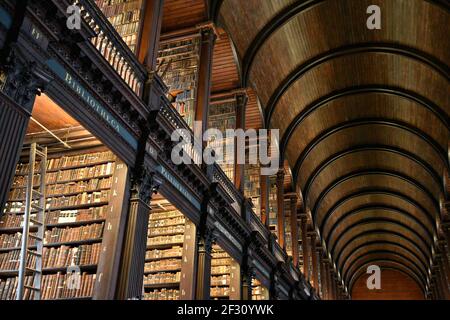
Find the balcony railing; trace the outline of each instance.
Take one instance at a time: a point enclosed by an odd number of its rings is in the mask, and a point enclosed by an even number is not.
[[[96,5],[92,0],[64,0],[68,6],[73,5],[78,6],[81,10],[81,16],[84,20],[97,35],[90,40],[98,51],[132,90],[139,96],[141,96],[146,76],[146,71],[142,64],[139,63],[136,56],[125,43],[122,38]]]

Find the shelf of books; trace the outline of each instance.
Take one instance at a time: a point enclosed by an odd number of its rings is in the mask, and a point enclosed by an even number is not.
[[[95,0],[95,2],[100,9],[132,51],[136,52],[142,13],[143,0]]]
[[[105,221],[115,167],[116,157],[112,152],[107,151],[55,158],[47,160],[45,222],[46,229],[44,238],[43,265],[42,299],[87,299],[92,298]],[[0,221],[0,299],[15,299],[17,284],[25,200],[28,167],[28,163],[18,163],[9,197]],[[81,285],[76,288],[69,288],[67,284],[72,275],[67,273],[68,268],[76,266],[81,275]],[[34,268],[35,264],[34,255],[28,255],[27,267]],[[30,235],[29,242],[29,250],[36,249],[34,240]],[[31,292],[25,292],[25,298],[31,298]],[[27,276],[27,282],[32,284],[32,276]],[[33,223],[31,222],[31,235],[33,234]],[[35,217],[32,211],[31,218]],[[37,204],[37,199],[32,201]]]
[[[240,300],[240,269],[238,263],[226,252],[219,246],[215,244],[212,249],[211,272],[211,284],[210,295],[212,300]]]
[[[195,104],[197,93],[198,74],[199,70],[200,42],[199,36],[183,40],[162,42],[160,45],[157,62],[157,72],[169,89],[169,99],[171,99],[173,106],[184,119],[189,126],[193,128]]]
[[[179,211],[174,207],[165,199],[159,199],[152,202],[152,211],[150,215],[148,233],[146,259],[144,274],[144,300],[178,300],[183,299],[183,294],[190,289],[192,282],[192,269],[188,262],[193,259],[192,255],[194,251],[195,232],[193,224]]]
[[[277,233],[277,189],[276,176],[270,176],[269,181],[269,227],[270,231],[276,235]]]
[[[260,168],[259,164],[245,164],[245,186],[244,191],[245,197],[251,199],[254,206],[253,210],[257,216],[261,219],[261,198],[260,175]]]
[[[262,285],[260,281],[254,278],[252,280],[252,300],[269,300],[269,290],[265,287]]]
[[[219,152],[216,152],[222,155],[218,159],[217,163],[231,181],[234,181],[234,149],[232,152],[228,152],[226,146],[234,146],[234,136],[229,138],[226,137],[226,129],[236,129],[236,101],[228,101],[230,102],[215,103],[210,105],[208,113],[208,128],[217,130],[222,133],[222,137],[214,135],[209,137],[208,146]]]
[[[285,199],[284,204],[285,224],[285,239],[286,251],[289,256],[292,256],[292,244],[291,221],[290,217],[291,213],[291,206],[290,199]]]

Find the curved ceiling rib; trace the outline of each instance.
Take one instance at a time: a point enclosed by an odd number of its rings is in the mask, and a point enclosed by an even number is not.
[[[398,249],[403,251],[414,257],[417,261],[421,261],[419,262],[426,271],[428,267],[428,262],[426,258],[415,251],[410,249],[409,247],[397,242],[386,240],[381,240],[379,241],[373,241],[362,244],[351,249],[352,250],[342,257],[341,265],[343,266],[343,273],[342,273],[344,280],[346,275],[346,267],[348,263],[354,261],[357,256],[356,253],[358,250],[363,249],[369,250],[373,247],[390,247]]]
[[[369,232],[376,231],[382,232],[383,231],[394,231],[405,236],[405,238],[409,239],[415,242],[420,249],[430,257],[431,257],[431,243],[425,239],[425,238],[412,228],[407,225],[394,220],[388,221],[379,219],[380,222],[374,221],[363,221],[356,223],[349,227],[337,237],[336,241],[330,244],[329,248],[334,257],[338,257],[345,248],[352,245],[351,241],[356,238],[361,234],[365,234]],[[339,262],[338,258],[335,262]]]
[[[253,40],[243,58],[243,85],[248,86],[249,73],[256,55],[260,49],[270,36],[280,28],[293,17],[309,9],[314,6],[319,5],[328,0],[307,0],[302,2],[300,1],[293,4],[287,7],[262,28]],[[426,0],[431,3],[439,6],[447,10],[450,10],[449,3],[442,0]]]
[[[418,267],[415,262],[397,252],[388,250],[384,250],[378,251],[369,252],[360,256],[354,261],[352,266],[347,270],[346,278],[343,281],[349,283],[352,277],[356,270],[358,270],[361,265],[365,265],[368,261],[379,260],[383,259],[384,260],[396,261],[398,263],[408,267],[421,281],[422,285],[426,283],[426,277],[427,273]]]
[[[371,189],[366,188],[350,194],[342,198],[335,204],[325,213],[325,217],[331,216],[339,207],[352,200],[356,198],[368,195],[383,195],[398,198],[410,204],[424,214],[424,217],[429,217],[431,221],[434,221],[432,215],[420,204],[410,197],[401,193],[397,191],[390,190],[386,188]],[[323,230],[324,220],[323,220],[320,225],[319,229]]]
[[[431,193],[422,186],[412,179],[399,172],[375,169],[371,169],[367,170],[362,170],[357,172],[353,172],[347,175],[340,177],[337,179],[324,189],[315,202],[313,212],[317,213],[319,208],[321,208],[322,201],[336,188],[346,182],[350,180],[362,177],[373,176],[385,176],[390,177],[401,180],[422,192],[428,197],[433,204],[436,210],[439,210],[439,205],[432,193]],[[327,211],[326,215],[320,219],[320,225],[319,230],[323,233],[323,228],[334,211]],[[431,226],[434,226],[433,221],[434,216],[430,214],[425,214],[423,218],[427,219]]]
[[[426,278],[427,271],[428,267],[422,263],[422,261],[408,251],[399,246],[387,244],[383,248],[379,245],[369,245],[365,248],[361,248],[358,250],[363,252],[357,253],[355,252],[351,260],[346,261],[346,264],[342,264],[342,278],[346,283],[348,280],[348,275],[349,271],[353,269],[358,267],[358,259],[373,253],[397,253],[403,258],[411,263],[416,269],[421,271],[424,279]]]
[[[444,23],[450,18],[450,2],[442,0],[340,0],[284,0],[261,2],[257,0],[222,0],[214,9],[236,45],[236,51],[242,62],[242,85],[253,87],[261,100],[267,128],[280,129],[281,163],[288,162],[291,167],[293,187],[301,190],[306,209],[312,209],[313,224],[334,264],[344,275],[347,286],[352,285],[361,268],[369,261],[377,261],[388,267],[398,269],[412,277],[425,290],[434,242],[440,210],[440,198],[444,195],[443,174],[450,171],[448,156],[450,129],[450,70],[450,43],[442,41],[450,31],[450,27]],[[380,5],[383,13],[383,28],[374,32],[365,28],[367,7],[372,4]]]
[[[433,69],[449,81],[450,78],[449,73],[449,69],[445,64],[423,52],[418,51],[414,48],[404,47],[397,44],[383,43],[368,43],[366,44],[355,44],[334,49],[331,50],[306,62],[300,66],[285,78],[269,99],[265,113],[266,126],[269,127],[275,109],[280,98],[288,91],[292,84],[302,77],[305,73],[319,65],[330,60],[343,56],[367,52],[374,52],[390,54],[395,54],[413,59]],[[423,104],[427,107],[428,103],[431,107],[433,104],[422,97],[418,97],[412,93],[408,93],[406,89],[403,96]],[[438,107],[433,106],[434,111],[438,113],[442,121],[450,128],[448,116]],[[386,92],[391,92],[387,88]],[[399,93],[403,92],[399,89]]]
[[[421,221],[407,212],[394,208],[383,206],[376,206],[368,205],[368,206],[344,213],[333,225],[331,231],[322,234],[325,242],[329,246],[332,236],[335,243],[337,235],[342,236],[343,233],[334,232],[345,222],[346,219],[357,219],[357,223],[363,223],[367,221],[392,221],[396,222],[408,220],[409,224],[415,224],[415,228],[421,229],[422,232],[426,234],[431,243],[433,235]],[[344,224],[350,229],[355,223],[351,224]]]
[[[314,138],[300,154],[294,166],[293,173],[295,181],[298,177],[298,172],[303,162],[310,152],[314,150],[317,145],[324,140],[334,134],[338,133],[339,131],[358,126],[369,125],[367,124],[376,125],[381,125],[395,127],[409,132],[419,137],[428,143],[441,158],[443,164],[448,168],[448,162],[446,158],[447,152],[432,138],[425,133],[410,125],[399,121],[368,118],[370,119],[361,119],[351,120],[347,122],[341,123],[333,127],[329,128],[324,132]]]
[[[443,186],[441,184],[440,174],[439,174],[425,161],[421,159],[413,153],[408,151],[393,147],[389,146],[381,145],[365,145],[363,146],[354,146],[348,150],[342,151],[336,154],[331,155],[331,156],[316,168],[312,174],[308,176],[307,181],[303,189],[305,190],[303,196],[306,202],[309,198],[309,192],[315,180],[320,174],[324,169],[333,163],[346,156],[354,153],[376,151],[381,151],[394,154],[403,157],[407,158],[412,161],[420,165],[427,173],[431,175],[439,187],[444,192]]]

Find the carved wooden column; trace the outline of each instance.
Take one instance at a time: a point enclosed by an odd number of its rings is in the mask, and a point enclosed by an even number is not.
[[[290,210],[291,214],[290,218],[291,232],[291,239],[292,253],[293,263],[295,267],[298,267],[299,259],[299,248],[298,229],[297,208],[297,203],[298,199],[296,195],[291,197]]]
[[[309,281],[309,272],[310,268],[309,263],[309,249],[308,245],[307,228],[307,218],[306,214],[302,214],[300,223],[301,227],[302,248],[303,254],[303,271],[306,280]]]
[[[314,288],[318,291],[319,286],[318,279],[318,263],[317,259],[316,240],[316,236],[315,232],[312,232],[310,236],[311,245],[312,265],[312,284]]]
[[[150,204],[152,193],[156,192],[159,186],[153,175],[149,170],[145,170],[141,177],[133,177],[130,202],[122,257],[117,294],[117,298],[122,300],[133,299],[138,299],[142,297],[142,293],[146,251],[148,232],[148,226],[150,211]]]
[[[277,222],[278,240],[280,245],[284,250],[285,246],[285,225],[284,202],[284,168],[282,168],[278,171],[276,180],[277,186]]]
[[[15,167],[19,159],[35,99],[36,95],[40,93],[51,79],[50,76],[43,72],[34,62],[28,61],[22,57],[19,49],[15,48],[10,51],[6,61],[0,66],[0,136],[2,140],[0,144],[0,167],[2,171],[2,175],[0,175],[0,216],[1,216],[10,188],[15,172]]]
[[[212,257],[211,255],[212,247],[214,240],[214,229],[206,228],[203,234],[198,233],[197,254],[197,267],[196,290],[196,300],[210,300],[210,291],[211,269],[211,261]]]
[[[238,157],[238,151],[243,147],[245,151],[245,146],[239,146],[237,144],[237,136],[234,140],[235,144],[234,148],[235,152],[234,153],[235,157],[234,170],[234,183],[237,189],[244,193],[245,179],[245,152],[243,155],[243,159],[237,160],[241,157]],[[245,111],[248,100],[247,94],[244,92],[240,92],[236,94],[236,99],[237,103],[236,108],[236,129],[241,129],[245,131]]]
[[[164,0],[146,0],[143,5],[143,15],[142,19],[143,21],[140,28],[140,32],[139,36],[140,40],[137,52],[138,60],[147,67],[150,72],[155,70],[158,53],[163,13],[163,8]]]
[[[202,123],[200,127],[194,127],[194,133],[195,137],[199,142],[203,140],[203,134],[207,129],[207,119],[210,100],[211,75],[212,67],[213,52],[216,36],[212,25],[206,25],[201,28],[201,37],[200,60],[198,76],[198,86],[195,110],[195,121]]]

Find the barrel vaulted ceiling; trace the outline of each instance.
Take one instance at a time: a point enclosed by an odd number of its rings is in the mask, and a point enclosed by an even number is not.
[[[396,269],[408,274],[425,290],[439,214],[439,202],[444,193],[443,176],[448,170],[449,119],[450,5],[448,1],[433,0],[222,0],[218,0],[213,7],[218,23],[229,32],[239,58],[242,85],[252,87],[257,93],[263,108],[266,126],[280,129],[282,153],[292,169],[294,183],[301,189],[305,204],[312,212],[313,221],[349,290],[367,264],[377,264]],[[375,4],[381,8],[382,30],[370,30],[366,27],[367,7]]]

